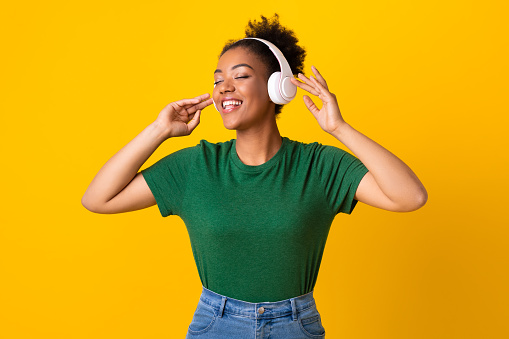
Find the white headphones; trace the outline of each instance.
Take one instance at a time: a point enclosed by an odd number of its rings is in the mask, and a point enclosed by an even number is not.
[[[269,77],[268,84],[268,91],[271,101],[277,104],[283,105],[288,103],[295,98],[297,90],[297,86],[291,83],[290,79],[294,76],[289,64],[280,50],[273,44],[269,41],[257,38],[243,38],[246,39],[252,39],[260,41],[267,45],[273,53],[279,62],[281,71],[279,72],[275,72]]]
[[[279,62],[281,71],[279,72],[275,72],[269,77],[268,84],[268,93],[271,101],[276,104],[283,105],[288,103],[295,98],[297,90],[297,86],[291,83],[290,79],[294,76],[289,64],[280,50],[275,45],[268,41],[263,39],[249,37],[240,40],[250,39],[257,40],[268,46]]]

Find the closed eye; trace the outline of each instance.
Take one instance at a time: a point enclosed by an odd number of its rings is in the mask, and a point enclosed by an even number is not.
[[[251,77],[248,75],[244,76],[240,76],[234,78],[236,79],[243,79]],[[214,82],[214,86],[215,86],[224,80],[219,80]]]

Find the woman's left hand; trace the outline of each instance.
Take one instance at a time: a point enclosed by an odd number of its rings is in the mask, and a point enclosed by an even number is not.
[[[315,77],[308,78],[299,72],[298,78],[302,81],[299,81],[294,78],[290,79],[292,83],[311,94],[317,96],[321,100],[323,104],[321,109],[318,108],[310,97],[305,94],[303,98],[307,107],[317,120],[321,128],[327,133],[332,134],[339,129],[342,125],[346,124],[342,117],[335,95],[329,91],[326,81],[314,66],[311,67]]]

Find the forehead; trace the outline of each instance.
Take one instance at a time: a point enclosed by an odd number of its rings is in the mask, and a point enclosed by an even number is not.
[[[251,66],[255,72],[266,72],[266,67],[257,55],[243,47],[236,47],[225,52],[220,58],[217,65],[217,69],[221,70],[222,72],[226,72],[230,71],[233,66],[240,64],[247,64]]]

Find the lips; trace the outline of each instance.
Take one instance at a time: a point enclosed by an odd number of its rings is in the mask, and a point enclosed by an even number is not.
[[[223,111],[224,113],[228,113],[238,108],[243,104],[242,100],[240,100],[233,98],[224,98],[222,101],[222,105]]]

